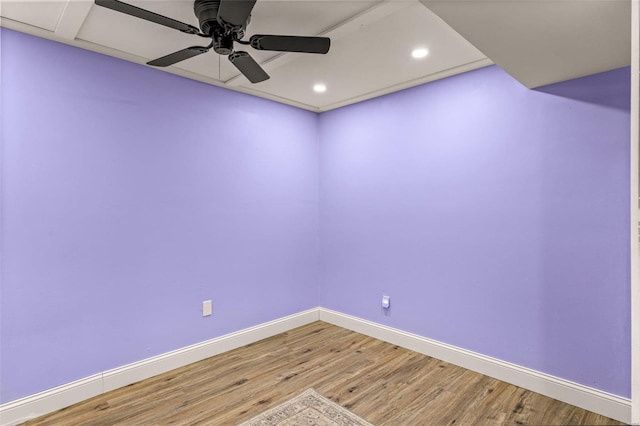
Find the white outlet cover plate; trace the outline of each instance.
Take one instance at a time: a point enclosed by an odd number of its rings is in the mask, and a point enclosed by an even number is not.
[[[212,301],[210,300],[206,300],[208,301],[203,301],[202,310],[203,317],[212,315]]]

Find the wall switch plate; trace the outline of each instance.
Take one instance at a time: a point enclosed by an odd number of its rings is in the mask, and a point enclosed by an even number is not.
[[[210,300],[206,300],[208,301],[203,301],[202,308],[202,313],[203,317],[212,315],[212,301]]]

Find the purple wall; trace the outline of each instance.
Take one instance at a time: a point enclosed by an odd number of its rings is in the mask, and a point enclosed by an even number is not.
[[[630,393],[628,205],[629,69],[622,69],[533,91],[525,89],[496,67],[486,68],[320,115],[188,80],[145,67],[2,29],[2,148],[0,401],[5,402],[103,371],[319,305],[412,332],[624,396]],[[214,316],[201,318],[201,301],[213,298]],[[392,310],[386,315],[379,307],[383,291],[392,297]]]
[[[1,399],[2,403],[99,372],[317,306],[318,224],[317,114],[177,77],[160,71],[3,29],[2,34],[2,172]],[[203,319],[200,306],[203,300],[213,299],[214,315]]]
[[[321,306],[384,324],[624,396],[630,396],[629,159],[629,68],[546,87],[545,92],[527,90],[497,67],[489,67],[320,115],[320,170]],[[391,310],[386,316],[379,306],[382,293],[391,295]]]

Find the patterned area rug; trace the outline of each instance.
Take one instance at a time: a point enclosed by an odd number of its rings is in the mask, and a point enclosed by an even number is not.
[[[324,397],[312,389],[308,389],[299,395],[257,416],[250,420],[240,424],[239,426],[296,426],[300,425],[309,426],[374,426],[350,412],[341,406]]]

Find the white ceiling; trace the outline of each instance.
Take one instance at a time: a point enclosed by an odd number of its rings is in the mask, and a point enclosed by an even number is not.
[[[259,84],[250,84],[226,58],[211,52],[187,60],[162,70],[190,78],[271,99],[315,111],[324,111],[437,79],[497,63],[528,87],[539,85],[624,66],[630,64],[630,14],[626,8],[631,0],[383,0],[295,0],[258,0],[246,34],[322,35],[332,38],[331,51],[326,55],[268,52],[246,48],[272,78]],[[97,6],[90,0],[0,0],[0,13],[2,26],[136,62],[141,64],[189,46],[207,44],[204,39]],[[132,4],[198,27],[191,0],[123,0]],[[410,57],[414,47],[427,47],[430,53],[426,58],[417,60]],[[311,87],[319,81],[327,86],[326,93],[316,94]],[[545,46],[556,46],[549,52]]]

